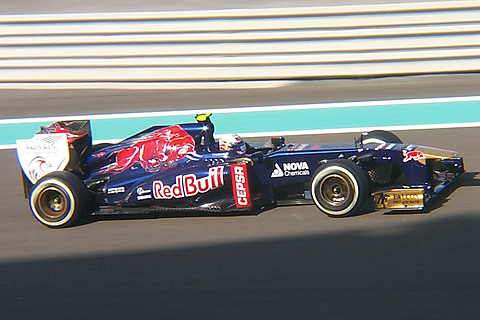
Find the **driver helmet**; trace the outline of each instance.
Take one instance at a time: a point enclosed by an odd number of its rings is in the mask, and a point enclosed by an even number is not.
[[[220,137],[219,142],[219,149],[222,151],[227,151],[238,154],[238,155],[242,155],[246,153],[246,146],[244,141],[241,137],[236,134],[225,134]]]

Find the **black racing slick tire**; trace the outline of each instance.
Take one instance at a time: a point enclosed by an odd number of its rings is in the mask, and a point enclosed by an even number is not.
[[[362,144],[377,143],[381,144],[384,143],[402,143],[402,140],[397,136],[391,132],[387,131],[380,130],[376,130],[365,133],[362,134]]]
[[[81,218],[85,216],[88,202],[88,193],[86,188],[81,179],[72,173],[65,171],[57,171],[49,174],[39,180],[35,184],[30,195],[30,207],[33,214],[38,221],[44,225],[53,228],[69,227],[78,223]]]
[[[356,214],[363,206],[370,195],[370,191],[369,180],[366,174],[360,166],[350,160],[344,159],[335,159],[319,167],[314,174],[311,183],[311,193],[316,207],[329,216],[334,217],[343,217]]]

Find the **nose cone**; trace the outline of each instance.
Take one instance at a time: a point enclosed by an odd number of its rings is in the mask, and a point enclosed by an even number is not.
[[[457,152],[449,150],[430,147],[420,146],[419,146],[414,150],[420,152],[424,154],[427,160],[428,159],[443,159],[454,158],[457,156]]]

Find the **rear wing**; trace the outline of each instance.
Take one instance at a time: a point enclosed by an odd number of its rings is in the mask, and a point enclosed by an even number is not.
[[[91,136],[90,123],[87,119],[82,121],[62,121],[56,122],[48,126],[41,127],[39,132],[29,139],[17,140],[17,156],[23,175],[25,194],[28,195],[31,186],[44,176],[50,172],[68,170],[82,176],[86,158],[91,148],[92,141]]]

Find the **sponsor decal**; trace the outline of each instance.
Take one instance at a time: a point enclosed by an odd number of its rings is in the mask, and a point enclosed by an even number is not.
[[[69,150],[67,136],[61,133],[56,133],[52,134],[36,134],[32,139],[17,140],[17,153],[21,168],[29,180],[34,183],[47,174],[54,171],[61,171],[66,167],[69,161]]]
[[[225,159],[228,158],[229,154],[228,152],[224,152],[222,153],[212,153],[212,156],[215,157],[221,157]]]
[[[403,200],[419,200],[423,199],[423,195],[419,194],[402,194],[398,193],[392,195],[393,200],[398,200],[402,201]]]
[[[421,189],[394,189],[389,191],[379,192],[374,194],[374,198],[377,208],[403,209],[414,208],[423,208],[424,204],[424,191]]]
[[[426,157],[424,153],[420,151],[410,151],[404,150],[403,153],[404,158],[403,161],[404,163],[408,162],[412,160],[418,162],[422,162],[420,163],[425,164],[425,161]]]
[[[275,163],[275,168],[271,175],[272,179],[273,178],[283,177],[284,176],[283,172],[278,163]]]
[[[283,163],[282,167],[277,163],[275,163],[275,167],[271,175],[271,178],[287,177],[300,176],[305,176],[310,175],[309,167],[307,163],[308,162],[302,161],[304,162],[295,162]]]
[[[142,188],[144,187],[139,187],[138,189],[137,187],[137,191],[136,189],[138,195],[150,194],[151,192],[151,190],[146,190]]]
[[[147,200],[152,198],[152,195],[150,194],[146,194],[148,195],[137,196],[137,200],[141,201],[142,200]]]
[[[200,193],[205,193],[209,191],[220,187],[224,185],[223,174],[223,166],[219,167],[214,167],[209,169],[209,174],[207,177],[199,178],[194,174],[181,175],[177,176],[173,185],[164,185],[162,181],[158,180],[153,181],[153,186],[152,188],[154,199],[163,199],[182,198],[194,196]]]
[[[232,184],[235,201],[237,208],[246,208],[252,206],[250,195],[248,177],[247,172],[247,168],[245,164],[231,165],[232,179]]]
[[[137,195],[137,200],[147,200],[152,198],[151,190],[146,189],[148,190],[143,189],[143,187],[138,187],[136,191],[138,196]]]
[[[109,188],[107,191],[107,194],[113,194],[124,193],[125,191],[125,187],[117,187],[113,188]]]

